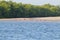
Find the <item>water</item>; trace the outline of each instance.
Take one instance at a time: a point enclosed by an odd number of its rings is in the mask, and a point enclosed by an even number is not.
[[[60,40],[60,22],[37,22],[33,21],[35,22],[30,21],[26,22],[28,21],[0,21],[0,40]]]

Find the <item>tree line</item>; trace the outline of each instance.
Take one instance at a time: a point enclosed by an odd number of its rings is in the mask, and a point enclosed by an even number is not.
[[[51,4],[38,5],[26,4],[13,2],[11,1],[0,1],[0,18],[21,18],[28,17],[26,18],[33,17],[49,17],[56,16],[60,16],[60,6],[50,5]]]

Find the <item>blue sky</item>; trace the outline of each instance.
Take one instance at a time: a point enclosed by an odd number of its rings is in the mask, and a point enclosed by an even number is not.
[[[27,4],[39,5],[46,4],[48,3],[54,5],[60,5],[60,0],[14,0],[12,1],[21,2]]]

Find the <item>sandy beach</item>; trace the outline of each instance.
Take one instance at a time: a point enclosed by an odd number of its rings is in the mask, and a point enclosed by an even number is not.
[[[40,17],[42,18],[38,17],[36,18],[6,18],[0,19],[0,21],[60,21],[60,17]]]

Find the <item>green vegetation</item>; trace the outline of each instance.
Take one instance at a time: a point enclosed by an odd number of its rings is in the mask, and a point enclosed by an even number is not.
[[[13,2],[11,1],[0,1],[0,18],[15,18],[28,17],[47,17],[56,16],[60,16],[60,7],[58,6],[56,6],[48,4],[38,6],[38,5],[25,4]]]

